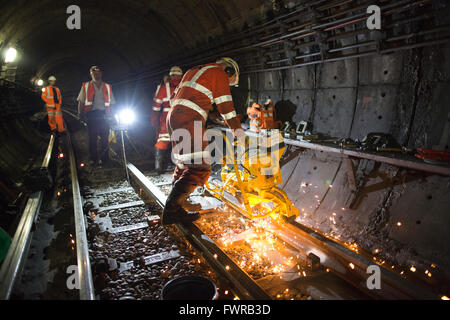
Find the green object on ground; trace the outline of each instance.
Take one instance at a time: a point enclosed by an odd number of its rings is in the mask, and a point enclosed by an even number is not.
[[[6,256],[7,253],[11,243],[11,238],[6,231],[4,231],[0,226],[0,262],[2,262]]]

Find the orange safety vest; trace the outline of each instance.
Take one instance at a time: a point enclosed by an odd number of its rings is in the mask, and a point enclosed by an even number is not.
[[[255,102],[251,107],[247,108],[247,113],[250,119],[250,130],[255,132],[259,132],[261,130],[266,130],[279,128],[280,121],[275,121],[275,109],[272,101],[268,100],[263,107]]]
[[[56,91],[57,97],[56,102],[53,95],[53,94],[52,86],[48,86],[44,88],[43,88],[41,97],[44,102],[45,102],[47,107],[50,108],[56,108],[56,105],[61,105],[62,100],[61,95],[59,88],[55,87],[53,87]]]
[[[83,88],[85,95],[84,110],[85,112],[89,112],[92,108],[95,92],[93,81],[91,81],[83,83]],[[108,115],[110,113],[110,109],[111,95],[112,89],[111,85],[106,83],[102,83],[102,91],[104,99],[105,104],[106,112]]]

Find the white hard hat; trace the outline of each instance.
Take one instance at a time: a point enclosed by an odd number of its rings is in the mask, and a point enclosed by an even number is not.
[[[182,69],[178,66],[174,66],[170,69],[169,76],[172,76],[177,75],[182,76],[183,74],[183,73]]]
[[[240,72],[239,67],[236,61],[228,57],[223,57],[216,61],[221,64],[225,64],[230,67],[225,69],[225,71],[227,74],[229,78],[229,85],[232,86],[238,86],[239,82],[239,76]]]
[[[56,81],[56,78],[53,76],[51,76],[47,79],[50,81]]]

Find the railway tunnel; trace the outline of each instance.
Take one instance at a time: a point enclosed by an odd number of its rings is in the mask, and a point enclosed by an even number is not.
[[[21,253],[27,258],[14,260],[18,265],[8,296],[17,299],[53,299],[68,288],[52,289],[57,281],[64,283],[68,261],[76,265],[78,248],[69,244],[66,265],[57,267],[52,264],[62,258],[50,248],[58,241],[80,242],[74,226],[65,226],[63,218],[76,224],[76,199],[70,197],[75,185],[70,180],[69,148],[73,145],[74,163],[81,188],[81,202],[89,241],[101,238],[101,244],[88,243],[96,286],[108,287],[107,282],[124,283],[98,270],[111,262],[111,255],[91,253],[101,246],[113,246],[116,240],[104,235],[88,236],[104,210],[92,198],[101,194],[111,210],[119,210],[117,201],[144,207],[121,214],[123,221],[148,222],[150,229],[161,235],[167,248],[187,247],[187,262],[202,255],[183,226],[173,232],[146,220],[160,214],[161,193],[151,193],[158,185],[163,192],[170,191],[171,171],[159,176],[154,173],[157,130],[149,124],[155,91],[172,66],[180,66],[184,72],[195,66],[214,62],[221,57],[232,57],[240,66],[240,86],[230,87],[236,113],[242,115],[242,127],[249,132],[248,107],[271,100],[286,147],[280,161],[282,182],[279,186],[299,212],[293,223],[306,234],[319,238],[330,248],[337,244],[343,256],[361,255],[361,273],[371,263],[399,277],[388,286],[405,285],[408,294],[374,294],[369,290],[358,296],[349,288],[336,296],[328,292],[321,277],[313,293],[307,290],[294,296],[266,288],[273,279],[257,281],[257,289],[275,299],[435,298],[448,299],[450,274],[449,217],[450,51],[449,5],[445,0],[360,1],[286,0],[212,1],[80,1],[75,5],[69,1],[19,1],[2,3],[0,14],[0,49],[3,54],[0,81],[1,111],[0,194],[3,261],[10,255],[30,201],[37,191],[45,190],[39,215],[48,218],[36,219]],[[104,81],[112,85],[115,101],[111,114],[132,108],[136,119],[126,130],[110,131],[109,148],[112,164],[101,167],[88,163],[88,129],[78,116],[78,97],[83,82],[89,81],[91,66],[98,66],[102,71]],[[177,277],[177,267],[171,272],[164,270],[164,261],[176,264],[176,257],[154,258],[163,268],[157,272],[141,271],[140,276],[154,279],[143,295],[122,288],[96,292],[96,299],[159,298],[160,287]],[[47,123],[47,113],[41,95],[49,76],[54,76],[62,95],[62,112],[68,134],[52,133]],[[143,233],[133,233],[122,243],[129,249],[142,240],[138,252],[147,257],[165,253]],[[326,272],[333,271],[332,254],[299,243],[308,262],[317,258]],[[190,273],[208,277],[217,267],[203,254],[204,263]],[[224,286],[238,298],[249,298],[250,292],[239,295],[238,281],[227,279]],[[346,274],[340,273],[338,279],[347,277],[357,263],[352,260],[341,262]],[[51,162],[45,171],[40,166],[54,137]],[[139,195],[148,191],[153,202],[144,204],[131,190],[132,186]],[[135,169],[144,173],[152,183],[151,187],[139,179]],[[209,203],[210,199],[199,193],[192,197],[201,204]],[[43,220],[51,226],[47,235],[38,228]],[[230,261],[240,266],[242,256],[231,255]],[[109,198],[105,196],[114,188],[121,190],[119,195]],[[171,233],[179,235],[181,243],[171,244]],[[72,238],[58,239],[56,228]],[[63,296],[68,299],[77,299],[76,290]],[[281,239],[295,247],[293,236]],[[330,280],[332,288],[341,286],[339,281]],[[139,259],[139,254],[117,262]],[[44,273],[44,277],[32,285],[33,279]],[[90,200],[95,212],[85,206]],[[47,275],[57,273],[54,281]],[[230,252],[218,245],[225,255]],[[6,58],[15,52],[13,61]]]

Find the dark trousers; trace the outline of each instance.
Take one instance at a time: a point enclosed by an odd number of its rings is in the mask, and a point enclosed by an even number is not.
[[[86,121],[88,126],[89,144],[90,159],[97,163],[99,158],[104,162],[109,161],[108,150],[109,124],[106,119],[105,111],[95,110],[87,113],[86,117]],[[100,146],[101,146],[99,152],[97,150],[97,144],[98,138],[99,136],[101,141]]]

